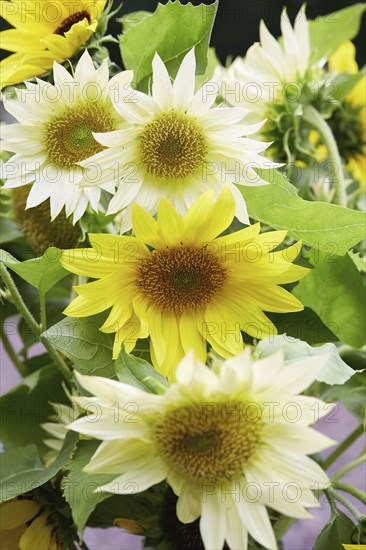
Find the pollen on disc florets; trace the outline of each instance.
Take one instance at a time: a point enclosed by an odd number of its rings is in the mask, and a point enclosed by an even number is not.
[[[114,129],[114,123],[110,115],[101,107],[95,104],[88,104],[75,108],[66,110],[64,113],[54,119],[47,125],[46,142],[46,147],[49,160],[57,165],[64,167],[70,167],[83,160],[103,150],[105,148],[95,140],[93,136],[93,132],[108,132]]]
[[[164,250],[155,251],[140,261],[137,270],[137,285],[149,300],[164,310],[183,311],[187,309],[194,309],[208,304],[211,300],[223,287],[227,274],[227,270],[212,253],[207,252],[205,248],[182,246]]]
[[[162,115],[146,125],[140,136],[141,158],[147,172],[158,178],[169,180],[185,178],[194,174],[203,163],[207,152],[207,144],[205,136],[195,119],[185,114],[172,111]]]
[[[257,446],[260,438],[261,424],[257,410],[254,415],[249,403],[239,402],[198,403],[176,409],[163,414],[155,425],[154,430],[154,437],[159,447],[162,457],[176,470],[191,480],[220,482],[231,481],[242,474],[244,464],[249,460]]]

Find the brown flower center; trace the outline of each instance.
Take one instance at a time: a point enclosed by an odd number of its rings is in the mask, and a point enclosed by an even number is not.
[[[62,22],[56,29],[53,34],[63,35],[70,30],[72,26],[85,18],[89,21],[89,25],[91,21],[89,13],[85,10],[79,12],[77,12],[71,15],[64,20]]]
[[[214,296],[222,289],[226,278],[226,269],[212,253],[207,252],[205,248],[200,248],[184,246],[163,250],[155,251],[147,258],[142,259],[137,268],[138,275],[137,280],[137,285],[149,300],[164,310],[169,309],[179,311],[183,311],[187,309],[195,309],[209,303]]]

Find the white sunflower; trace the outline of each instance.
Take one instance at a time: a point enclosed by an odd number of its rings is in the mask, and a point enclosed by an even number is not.
[[[311,489],[323,489],[330,480],[318,464],[306,455],[318,452],[333,444],[332,440],[309,427],[315,421],[314,411],[323,416],[330,406],[315,398],[300,395],[313,381],[327,359],[325,355],[284,362],[282,351],[255,362],[247,348],[244,352],[215,366],[213,371],[189,354],[179,364],[176,382],[160,395],[148,393],[126,384],[100,377],[76,375],[82,386],[96,397],[78,398],[78,404],[95,413],[76,420],[69,427],[73,430],[103,441],[84,470],[91,473],[115,474],[116,478],[100,490],[122,494],[134,491],[141,492],[165,479],[178,497],[177,516],[182,523],[191,523],[200,517],[200,532],[206,549],[221,549],[226,541],[230,548],[246,550],[248,543],[248,533],[262,545],[272,550],[277,547],[266,506],[291,517],[302,518],[311,517],[305,508],[319,505]]]
[[[253,168],[267,168],[279,166],[260,155],[270,144],[246,138],[260,129],[264,121],[253,125],[244,123],[247,112],[240,108],[227,108],[213,107],[219,88],[209,81],[195,93],[195,78],[196,60],[193,48],[184,57],[173,83],[165,66],[159,55],[155,54],[152,65],[152,95],[125,88],[111,95],[116,111],[130,123],[129,128],[105,133],[94,133],[95,139],[107,149],[80,164],[87,167],[90,162],[97,163],[102,170],[101,183],[110,185],[112,179],[117,184],[117,191],[109,205],[108,213],[112,214],[124,210],[122,220],[122,232],[130,228],[132,203],[136,202],[152,215],[156,213],[160,199],[165,196],[182,216],[204,191],[213,189],[217,198],[226,183],[230,185],[236,201],[236,215],[241,222],[248,224],[249,220],[244,200],[236,185],[261,185],[267,183],[260,178]]]
[[[10,188],[33,184],[26,203],[26,209],[36,206],[50,198],[51,219],[56,218],[64,206],[67,217],[73,214],[74,223],[82,216],[88,205],[97,210],[102,189],[113,192],[114,188],[113,184],[99,184],[98,171],[87,171],[78,165],[79,161],[86,159],[104,148],[93,137],[93,131],[104,132],[121,128],[126,124],[114,109],[108,91],[131,82],[133,75],[132,71],[124,71],[109,80],[108,60],[104,60],[100,67],[96,69],[88,52],[86,50],[78,62],[73,76],[62,66],[55,61],[53,68],[54,85],[38,79],[36,84],[25,82],[26,88],[17,90],[17,100],[6,100],[4,107],[9,113],[17,119],[18,123],[6,126],[2,131],[4,149],[15,154],[2,168],[2,177],[6,180],[5,187]]]
[[[282,12],[281,18],[282,44],[268,30],[263,20],[260,23],[260,43],[255,43],[248,49],[245,58],[237,57],[228,69],[218,68],[216,74],[217,78],[221,80],[221,92],[226,101],[231,105],[244,107],[255,112],[259,118],[268,116],[269,105],[275,103],[283,103],[287,96],[298,93],[300,85],[311,65],[311,50],[308,23],[305,12],[304,5],[297,14],[294,27],[292,27],[285,7]],[[317,63],[319,65],[325,61]]]

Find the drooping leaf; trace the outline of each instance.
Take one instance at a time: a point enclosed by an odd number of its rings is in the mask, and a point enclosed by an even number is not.
[[[331,96],[340,101],[344,99],[351,90],[352,90],[359,80],[365,76],[365,67],[356,74],[342,73],[337,74],[333,79],[332,83],[334,86],[334,91]]]
[[[341,257],[334,257],[331,262],[323,255],[318,256],[313,251],[310,256],[310,261],[316,267],[293,289],[293,294],[299,298],[305,306],[309,307],[315,311],[330,330],[338,337],[340,341],[356,348],[362,347],[366,339],[366,288],[363,284],[362,276],[348,254]]]
[[[351,543],[351,534],[354,527],[354,524],[349,517],[337,509],[337,512],[332,514],[331,518],[324,527],[318,537],[313,547],[313,550],[338,550],[342,550],[342,544],[347,543]]]
[[[311,49],[311,61],[315,62],[323,58],[326,58],[346,40],[352,40],[358,33],[360,27],[362,15],[365,10],[365,5],[362,3],[357,3],[335,12],[319,17],[312,21],[309,21],[309,29]]]
[[[134,386],[146,391],[153,393],[161,393],[163,389],[169,385],[166,379],[159,373],[146,361],[131,354],[126,353],[125,349],[122,348],[121,352],[115,363],[115,368],[117,376],[120,381]]]
[[[256,349],[256,353],[258,357],[266,357],[278,350],[283,350],[285,361],[291,361],[305,357],[321,355],[328,355],[328,360],[317,376],[317,380],[331,385],[336,384],[342,384],[352,377],[356,372],[345,363],[339,355],[337,348],[333,343],[327,343],[321,346],[313,347],[306,343],[298,339],[292,338],[287,335],[280,335],[267,338],[259,342]]]
[[[47,469],[43,464],[38,454],[37,447],[33,444],[6,451],[0,454],[0,502],[4,502],[38,487],[39,487],[48,481],[58,473],[68,460],[77,440],[77,433],[69,432],[66,437],[62,448],[55,461]]]
[[[287,335],[304,341],[311,345],[322,344],[326,342],[336,342],[338,339],[324,324],[316,313],[312,310],[305,307],[303,311],[291,313],[268,313],[267,315],[275,325],[279,334],[287,334]]]
[[[102,333],[99,329],[102,325],[106,317],[105,313],[85,318],[65,318],[60,322],[54,325],[42,334],[42,338],[44,338],[51,342],[53,346],[69,358],[72,362],[77,370],[83,374],[113,377],[115,373],[114,368],[114,362],[112,359],[112,354],[114,335]]]
[[[83,468],[88,464],[91,458],[99,446],[101,442],[93,440],[94,441],[79,441],[77,448],[72,457],[66,466],[69,473],[64,479],[64,495],[66,500],[70,506],[74,522],[81,534],[83,533],[87,520],[97,505],[105,499],[112,496],[111,494],[98,490],[98,487],[107,483],[115,478],[116,474],[94,474],[83,472]]]
[[[23,279],[38,289],[40,293],[44,295],[50,289],[59,281],[69,273],[60,265],[61,250],[55,247],[49,247],[41,257],[20,262],[14,258],[10,253],[0,250],[0,260],[8,267],[19,275]]]
[[[121,55],[125,68],[134,70],[134,81],[139,90],[146,91],[152,72],[152,61],[156,51],[165,63],[171,76],[174,78],[184,56],[191,48],[195,47],[197,66],[197,74],[204,74],[207,64],[207,52],[213,24],[218,5],[217,1],[209,5],[202,4],[195,6],[189,3],[184,5],[179,2],[169,1],[165,4],[159,4],[155,12],[150,16],[145,16],[134,25],[130,25],[120,38]]]
[[[270,181],[270,185],[252,187],[246,186],[238,186],[246,202],[250,216],[256,220],[263,222],[277,229],[287,229],[290,236],[324,252],[332,258],[336,255],[343,255],[365,237],[365,231],[366,215],[362,212],[356,211],[336,205],[320,202],[314,202],[303,200],[298,196],[296,188],[288,182],[285,176],[276,171],[264,170],[260,171],[263,180]]]
[[[352,415],[359,419],[361,423],[365,422],[366,406],[366,371],[358,372],[343,384],[331,386],[321,386],[320,393],[320,397],[324,400],[328,402],[342,401],[342,402]]]

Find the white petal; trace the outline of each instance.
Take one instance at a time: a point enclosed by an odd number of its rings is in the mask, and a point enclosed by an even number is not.
[[[169,74],[165,66],[158,53],[155,53],[152,64],[153,78],[152,91],[152,95],[157,104],[164,110],[170,110],[172,107],[173,92],[172,91],[172,85]]]
[[[267,548],[273,550],[278,548],[269,517],[265,506],[261,504],[252,502],[248,502],[243,498],[241,498],[238,507],[240,517],[252,537],[261,544]]]
[[[226,519],[225,506],[221,501],[221,495],[218,490],[215,494],[207,494],[203,497],[202,508],[202,513],[200,521],[200,529],[201,535],[205,548],[211,550],[221,550],[224,546],[226,530]]]
[[[173,86],[173,108],[178,111],[185,111],[189,106],[194,96],[196,61],[194,49],[191,49],[184,58],[177,73]]]
[[[144,467],[137,469],[135,469],[120,476],[108,484],[101,487],[101,490],[118,494],[130,494],[139,493],[163,481],[167,477],[168,467],[163,462],[157,459],[152,463],[146,463]]]

